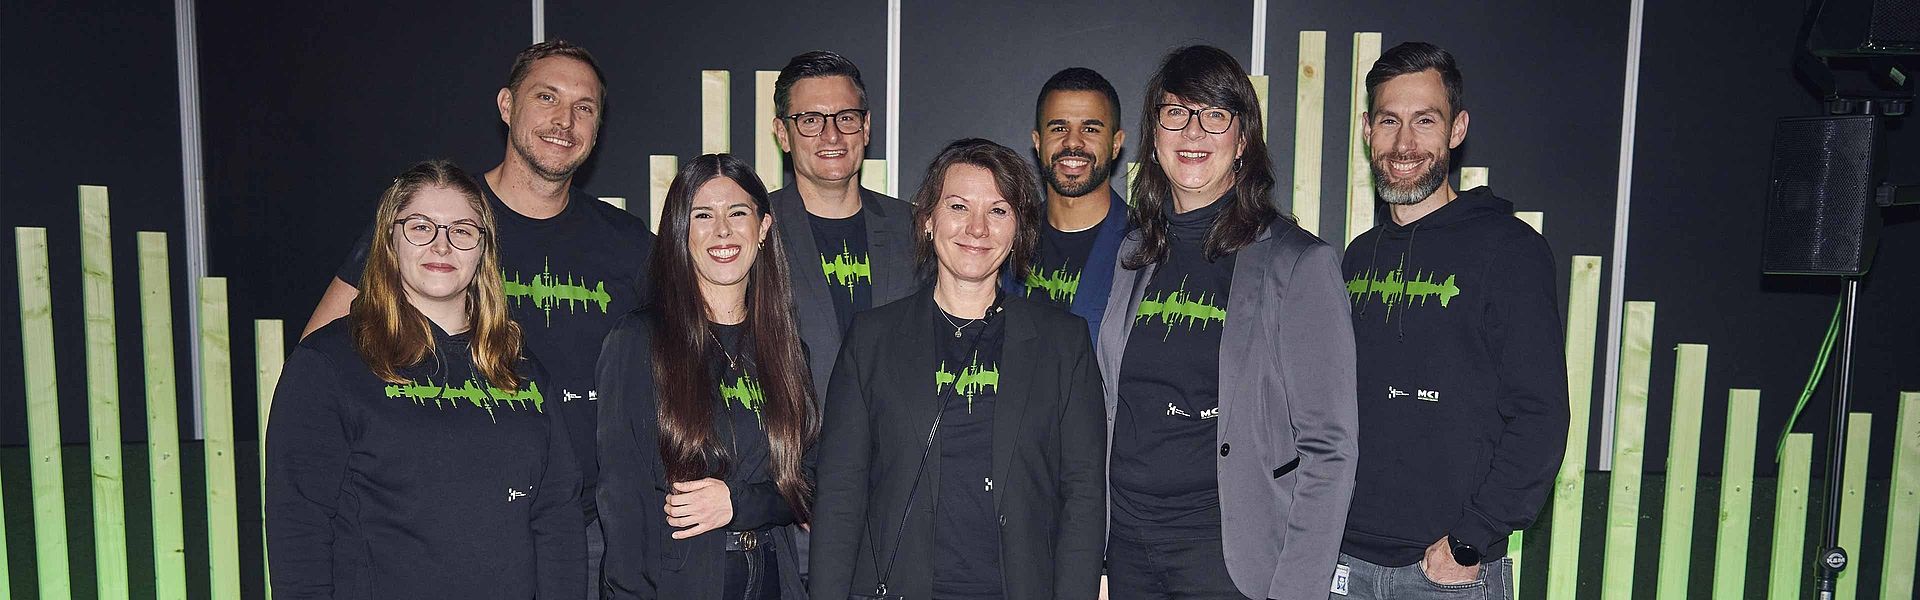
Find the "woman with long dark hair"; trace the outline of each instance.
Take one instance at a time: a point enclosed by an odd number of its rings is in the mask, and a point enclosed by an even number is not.
[[[998,292],[1002,270],[1022,271],[1035,250],[1039,217],[1039,183],[1022,156],[991,141],[972,139],[953,142],[935,158],[914,201],[919,257],[934,264],[935,284],[916,295],[856,315],[836,362],[826,402],[811,557],[811,589],[815,598],[1010,599],[1092,598],[1097,592],[1105,511],[1100,381],[1084,319],[1036,302]]]
[[[794,321],[779,228],[775,227],[764,186],[744,161],[727,154],[706,154],[686,164],[669,187],[652,256],[653,303],[622,318],[606,338],[598,372],[600,485],[597,498],[607,543],[603,574],[603,598],[803,598],[793,534],[795,525],[808,522],[811,491],[806,458],[819,430],[805,356]]]
[[[576,598],[584,570],[585,539],[579,504],[580,475],[563,422],[551,413],[552,388],[543,388],[544,373],[523,355],[521,331],[507,314],[490,209],[474,179],[447,161],[419,163],[397,177],[382,196],[364,272],[348,315],[306,336],[288,359],[276,390],[266,443],[266,521],[273,589],[279,598]]]
[[[1149,82],[1140,123],[1143,163],[1132,188],[1134,231],[1124,240],[1100,339],[1099,362],[1105,375],[1110,434],[1111,531],[1107,551],[1111,598],[1324,598],[1335,568],[1355,471],[1356,425],[1354,343],[1336,250],[1280,214],[1271,195],[1274,185],[1258,100],[1245,72],[1229,54],[1213,47],[1195,46],[1172,51]]]

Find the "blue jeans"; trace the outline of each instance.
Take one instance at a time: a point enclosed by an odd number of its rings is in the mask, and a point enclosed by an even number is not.
[[[1342,553],[1338,563],[1348,568],[1347,595],[1330,594],[1330,600],[1422,600],[1461,599],[1510,600],[1514,598],[1511,558],[1505,557],[1480,565],[1480,576],[1474,581],[1457,584],[1437,584],[1427,578],[1419,563],[1398,567],[1384,567]]]

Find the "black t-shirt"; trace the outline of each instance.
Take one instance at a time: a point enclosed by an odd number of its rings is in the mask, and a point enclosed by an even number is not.
[[[397,373],[403,384],[377,378],[355,350],[348,317],[313,331],[294,351],[277,386],[266,449],[267,540],[273,560],[273,585],[288,597],[382,598],[543,597],[557,589],[576,590],[584,573],[578,502],[578,474],[564,428],[554,418],[555,390],[532,359],[524,358],[515,371],[524,378],[512,392],[495,386],[474,367],[469,338],[432,327],[437,352]]]
[[[512,210],[490,189],[484,177],[476,177],[493,211],[505,294],[511,315],[521,326],[528,349],[541,360],[551,379],[550,398],[557,401],[567,425],[586,488],[584,504],[589,516],[593,514],[593,493],[598,471],[594,448],[598,395],[595,389],[595,370],[604,337],[618,317],[648,302],[647,268],[654,237],[640,218],[576,189],[571,189],[568,204],[558,215],[545,219],[531,219]],[[387,232],[391,228],[385,224],[365,234],[335,274],[350,285],[358,286],[373,231]]]
[[[840,331],[848,330],[853,314],[872,307],[872,278],[864,210],[846,218],[832,219],[808,214],[810,228],[820,255],[821,269],[831,291]]]
[[[1005,329],[998,304],[988,309],[988,318],[975,322],[947,315],[937,307],[934,315],[938,346],[933,380],[936,399],[944,406],[939,427],[939,487],[935,497],[933,598],[968,600],[995,599],[1004,597],[1000,560],[999,517],[995,509],[991,478],[994,404],[1000,384],[1000,361]],[[962,325],[959,338],[952,335],[955,325]]]
[[[744,324],[729,325],[711,324],[711,329],[720,343],[720,352],[715,352],[709,363],[717,385],[714,396],[717,403],[714,425],[720,441],[726,448],[728,469],[723,479],[731,487],[765,482],[771,479],[769,449],[762,410],[764,395],[756,374],[758,370]]]
[[[1026,298],[1041,301],[1065,310],[1071,310],[1078,287],[1100,229],[1098,225],[1080,231],[1068,232],[1059,230],[1043,219],[1038,250],[1024,283]]]
[[[1232,254],[1209,262],[1204,255],[1204,238],[1227,199],[1203,208],[1170,217],[1170,252],[1152,275],[1133,321],[1120,369],[1111,466],[1113,528],[1116,534],[1143,541],[1213,537],[1221,535],[1216,458],[1219,355],[1234,262]]]

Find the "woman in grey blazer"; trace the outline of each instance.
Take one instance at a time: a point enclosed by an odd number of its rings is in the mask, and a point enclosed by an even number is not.
[[[1334,572],[1355,472],[1356,430],[1354,342],[1335,249],[1279,214],[1270,195],[1274,184],[1257,97],[1242,67],[1220,49],[1194,45],[1170,53],[1148,86],[1140,128],[1145,162],[1132,187],[1134,230],[1124,241],[1098,344],[1110,436],[1111,529],[1107,551],[1111,598],[1325,598]]]

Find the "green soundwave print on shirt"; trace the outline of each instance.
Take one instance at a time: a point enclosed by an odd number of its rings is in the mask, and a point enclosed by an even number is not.
[[[1442,308],[1449,306],[1451,300],[1460,294],[1461,290],[1456,284],[1456,275],[1447,275],[1444,280],[1437,283],[1438,273],[1429,273],[1416,272],[1409,276],[1404,273],[1404,255],[1400,265],[1384,274],[1376,275],[1377,271],[1371,268],[1353,277],[1346,285],[1355,302],[1365,303],[1372,301],[1371,296],[1378,296],[1380,301],[1387,309],[1385,318],[1390,321],[1396,308],[1401,306],[1401,300],[1405,299],[1409,308],[1415,301],[1423,305],[1430,299],[1437,299]]]
[[[1073,303],[1083,271],[1075,271],[1070,274],[1064,266],[1049,270],[1034,269],[1029,271],[1025,281],[1028,297],[1032,296],[1036,290],[1044,290],[1050,300],[1062,303]]]
[[[764,397],[762,389],[757,380],[750,375],[744,374],[730,382],[723,381],[719,389],[723,402],[729,404],[737,404],[742,407],[753,412],[757,421],[763,423],[761,409],[764,403]]]
[[[1186,278],[1183,277],[1178,288],[1171,293],[1163,292],[1143,298],[1136,314],[1135,322],[1153,317],[1159,318],[1167,326],[1163,336],[1165,342],[1176,325],[1184,325],[1190,330],[1197,328],[1204,329],[1216,322],[1224,324],[1227,314],[1225,309],[1214,304],[1217,300],[1214,294],[1190,294],[1185,289]]]
[[[855,256],[844,241],[841,252],[833,256],[822,255],[821,264],[824,275],[832,285],[844,286],[848,291],[850,298],[854,297],[856,285],[862,282],[871,284],[871,274],[869,256]]]
[[[979,364],[977,351],[971,363],[957,373],[948,371],[945,362],[941,363],[934,374],[936,395],[950,387],[966,399],[968,413],[972,412],[972,401],[978,394],[986,392],[990,387],[996,394],[1000,377],[997,365],[984,366]]]
[[[543,258],[543,272],[533,275],[530,281],[521,281],[517,274],[502,271],[504,293],[516,306],[523,301],[530,300],[546,314],[546,325],[550,326],[553,308],[565,302],[569,313],[592,306],[598,308],[602,314],[606,313],[611,300],[604,281],[596,282],[589,287],[588,282],[569,273],[562,277],[553,273]]]
[[[430,379],[423,383],[417,381],[410,384],[390,384],[385,387],[385,397],[410,399],[417,405],[425,406],[429,401],[437,408],[458,407],[460,399],[486,411],[490,419],[497,423],[495,408],[524,410],[530,407],[535,412],[543,412],[544,398],[536,382],[528,381],[523,389],[513,392],[508,392],[472,379],[462,382],[459,387],[435,384]]]

